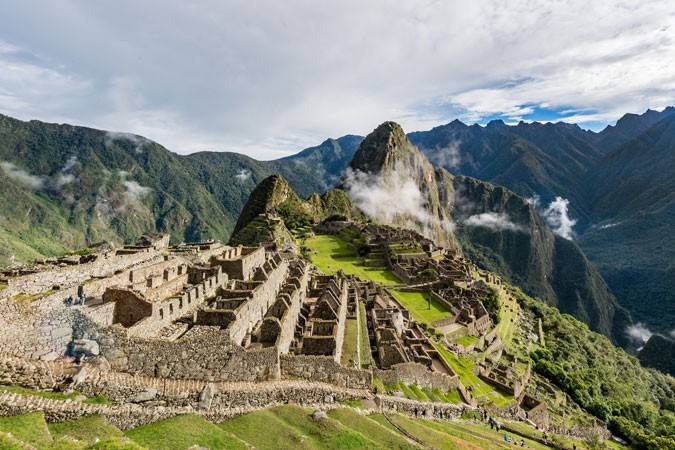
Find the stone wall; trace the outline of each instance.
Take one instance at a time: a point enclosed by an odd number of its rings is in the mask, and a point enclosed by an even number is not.
[[[231,341],[228,332],[217,327],[197,326],[188,331],[179,339],[171,341],[130,337],[116,326],[101,332],[98,340],[102,356],[106,358],[114,370],[150,376],[162,377],[172,379],[189,379],[219,381],[254,381],[278,379],[280,375],[278,356],[275,348],[248,351]]]
[[[415,417],[433,418],[442,419],[458,419],[464,411],[471,408],[465,405],[461,406],[445,403],[433,402],[423,402],[404,398],[378,395],[374,397],[376,404],[382,412],[399,413]]]
[[[394,384],[401,382],[409,385],[414,384],[421,388],[437,388],[445,393],[458,386],[459,381],[457,375],[451,376],[430,370],[425,366],[421,364],[412,362],[393,365],[391,369],[387,370],[374,369],[374,375],[386,385]]]
[[[51,290],[54,286],[58,286],[62,289],[83,283],[93,278],[111,276],[116,272],[157,257],[158,253],[153,249],[132,254],[118,255],[111,253],[99,255],[95,261],[88,263],[58,267],[48,270],[18,277],[10,277],[8,287],[0,291],[0,298],[9,298],[21,293],[28,294],[37,294]]]
[[[280,355],[281,377],[294,379],[299,378],[317,382],[327,383],[343,387],[358,389],[369,389],[372,384],[372,372],[365,370],[348,368],[336,363],[332,357],[326,356],[294,355]]]
[[[252,331],[253,326],[263,319],[267,311],[274,302],[282,284],[286,277],[289,263],[285,260],[280,260],[278,265],[272,272],[268,274],[268,279],[256,288],[251,297],[234,311],[236,318],[234,322],[230,324],[227,329],[232,341],[238,344],[241,344],[245,336]]]

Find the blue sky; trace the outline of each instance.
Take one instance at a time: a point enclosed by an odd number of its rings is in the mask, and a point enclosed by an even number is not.
[[[143,135],[181,153],[208,150],[237,151],[262,159],[274,159],[343,134],[366,134],[384,120],[397,120],[409,131],[426,129],[458,118],[468,123],[485,123],[497,117],[507,122],[562,119],[597,131],[627,112],[638,113],[675,104],[675,3],[670,0],[636,1],[573,0],[451,1],[412,0],[407,2],[373,1],[259,0],[144,1],[120,0],[114,2],[3,0],[0,18],[0,112],[19,118],[71,123]]]

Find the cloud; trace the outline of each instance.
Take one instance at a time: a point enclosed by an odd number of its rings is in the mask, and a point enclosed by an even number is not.
[[[8,177],[24,186],[35,190],[40,189],[45,185],[45,177],[33,175],[19,168],[11,162],[5,161],[0,161],[0,166]]]
[[[430,162],[436,166],[442,167],[447,169],[458,168],[462,162],[460,152],[461,141],[451,141],[447,146],[435,148],[429,156]]]
[[[511,231],[524,231],[523,227],[512,222],[506,213],[488,212],[484,213],[473,215],[464,220],[464,225],[472,227],[481,227],[490,229],[494,231],[510,230]]]
[[[517,121],[538,108],[570,111],[568,121],[614,121],[623,113],[661,107],[675,98],[675,4],[669,0],[625,3],[613,2],[514,0],[505,5],[497,1],[395,2],[346,0],[328,8],[315,2],[194,2],[163,1],[162,8],[129,0],[117,1],[114,9],[102,2],[69,2],[66,6],[34,0],[9,0],[0,21],[0,110],[20,118],[67,122],[143,135],[181,153],[203,150],[237,150],[265,160],[283,156],[332,136],[354,133],[365,134],[376,124],[391,118],[411,130],[437,125],[455,118],[478,122],[498,113]]]
[[[240,169],[235,176],[239,182],[244,182],[249,179],[250,179],[251,175],[252,175],[250,170],[244,169]]]
[[[554,233],[568,240],[572,240],[575,235],[573,228],[577,221],[569,217],[569,200],[556,196],[547,207],[543,207],[539,196],[536,194],[525,200],[529,203],[540,213]]]
[[[640,345],[646,343],[653,334],[646,326],[639,322],[638,323],[631,325],[626,328],[626,335],[632,340],[636,343]]]
[[[56,174],[53,182],[57,189],[58,189],[68,184],[73,183],[76,179],[75,174],[69,173],[78,163],[77,156],[71,155],[59,172]]]
[[[126,190],[124,194],[126,198],[129,202],[135,203],[140,201],[146,196],[152,192],[152,188],[140,185],[138,182],[132,180],[128,180],[129,173],[125,171],[121,170],[118,173]]]
[[[447,231],[452,231],[454,225],[448,220],[441,220],[430,215],[426,207],[426,199],[413,178],[406,168],[399,166],[385,176],[380,176],[353,170],[349,167],[345,173],[343,180],[345,189],[353,204],[365,213],[376,222],[399,226],[417,230],[422,234],[430,238],[435,238],[434,231],[440,229]]]
[[[114,145],[115,141],[124,141],[129,142],[133,146],[133,150],[137,153],[142,153],[142,149],[145,144],[149,142],[146,138],[131,133],[123,132],[119,132],[107,131],[105,135],[105,143],[106,147],[110,148]]]

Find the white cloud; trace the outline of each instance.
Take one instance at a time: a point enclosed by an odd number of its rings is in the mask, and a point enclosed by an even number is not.
[[[490,229],[494,231],[510,230],[511,231],[522,231],[525,229],[521,226],[516,224],[509,219],[508,215],[504,213],[487,212],[484,213],[473,215],[464,220],[465,225],[473,227],[481,227]]]
[[[26,187],[37,190],[43,187],[45,182],[45,177],[33,175],[24,170],[19,168],[11,162],[5,161],[0,161],[0,167],[8,177]]]
[[[629,338],[638,344],[645,344],[653,334],[646,326],[639,322],[638,323],[631,325],[627,327],[626,332]]]
[[[452,231],[453,225],[450,221],[442,221],[437,217],[432,217],[426,207],[426,200],[415,181],[414,177],[408,172],[407,168],[401,166],[383,176],[375,175],[358,171],[353,171],[350,167],[346,171],[344,177],[344,185],[347,193],[355,206],[365,213],[376,222],[404,227],[417,230],[422,234],[430,238],[435,238],[434,229],[440,229],[448,231]]]
[[[442,167],[447,169],[458,168],[461,163],[461,155],[459,150],[461,145],[461,141],[451,141],[447,146],[435,148],[428,156],[431,162],[436,166]]]
[[[329,6],[309,1],[219,1],[143,3],[121,0],[113,8],[102,2],[45,3],[34,0],[9,0],[0,17],[0,111],[19,117],[68,122],[144,135],[182,153],[203,150],[242,151],[259,158],[271,159],[322,141],[325,137],[353,133],[364,134],[386,119],[398,120],[408,130],[431,127],[459,116],[466,120],[482,120],[494,113],[516,120],[536,108],[568,109],[574,122],[613,121],[623,113],[661,107],[675,99],[675,4],[671,1],[630,2],[515,0],[509,2],[460,0],[451,2],[397,2],[348,0]]]
[[[558,196],[555,197],[546,208],[540,209],[540,198],[536,195],[531,198],[526,200],[538,208],[540,213],[547,223],[551,228],[553,232],[566,239],[572,240],[575,235],[573,228],[577,221],[569,217],[569,200]]]
[[[251,178],[251,171],[246,169],[240,169],[235,176],[239,182],[243,182]]]
[[[57,173],[53,182],[57,189],[74,182],[76,179],[75,175],[69,172],[78,164],[78,160],[75,155],[71,155],[59,172]]]
[[[152,188],[140,185],[139,183],[133,180],[128,180],[129,173],[125,171],[121,170],[117,172],[122,180],[122,184],[126,187],[125,196],[129,202],[134,203],[139,201],[152,192]]]

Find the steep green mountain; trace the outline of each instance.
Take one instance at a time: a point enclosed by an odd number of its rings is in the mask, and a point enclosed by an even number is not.
[[[260,161],[235,153],[202,152],[185,156],[174,154],[160,145],[139,136],[36,121],[24,122],[0,115],[0,265],[30,260],[60,253],[102,240],[121,242],[133,240],[140,233],[152,231],[169,232],[175,242],[210,238],[227,240],[235,226],[236,218],[254,187],[272,173],[281,173],[302,196],[325,191],[330,185],[330,172],[337,166],[344,167],[355,151],[361,138],[353,136],[327,140],[320,145],[284,159],[273,161]]]
[[[451,229],[451,204],[446,200],[452,196],[452,185],[441,182],[450,180],[443,171],[437,171],[417,148],[411,144],[400,126],[393,122],[384,122],[363,140],[349,166],[349,170],[343,182],[344,187],[349,195],[366,214],[376,221],[405,228],[416,229],[444,246],[456,247],[454,236]]]
[[[646,367],[651,367],[675,376],[675,340],[671,338],[658,334],[653,334],[639,352],[638,357],[642,365]]]
[[[359,212],[354,209],[350,200],[344,192],[338,189],[329,190],[322,195],[314,194],[310,195],[307,200],[302,200],[290,186],[284,178],[277,174],[273,174],[264,180],[254,189],[240,214],[230,240],[231,244],[255,245],[275,242],[279,248],[295,248],[295,237],[301,237],[308,233],[313,224],[330,217],[346,220],[361,216]]]
[[[525,197],[539,196],[542,210],[557,196],[569,200],[569,217],[577,222],[573,229],[578,243],[602,275],[623,306],[629,309],[635,317],[662,333],[670,333],[675,315],[671,307],[675,290],[675,277],[673,272],[675,223],[673,200],[675,166],[673,162],[675,108],[669,107],[660,112],[649,110],[642,115],[626,114],[618,122],[599,133],[581,130],[578,126],[561,123],[520,123],[516,126],[508,126],[500,121],[494,121],[485,126],[468,126],[458,121],[423,132],[410,133],[410,138],[432,161],[458,174],[470,176],[504,186]]]
[[[602,159],[594,170],[595,176],[588,180],[588,191],[595,206],[593,214],[596,225],[588,229],[580,238],[580,243],[604,275],[623,304],[630,308],[638,319],[663,333],[670,333],[675,321],[675,312],[672,307],[675,289],[675,188],[675,116],[670,115],[633,140],[625,144]]]
[[[531,203],[509,190],[467,177],[457,177],[441,168],[434,168],[416,147],[407,139],[399,125],[387,121],[365,138],[350,165],[352,175],[343,179],[343,186],[356,206],[377,222],[413,228],[439,242],[454,242],[458,239],[465,254],[480,265],[500,274],[529,293],[588,323],[592,328],[612,337],[618,342],[623,342],[625,327],[631,322],[628,314],[620,307],[602,279],[575,243],[554,234]]]

